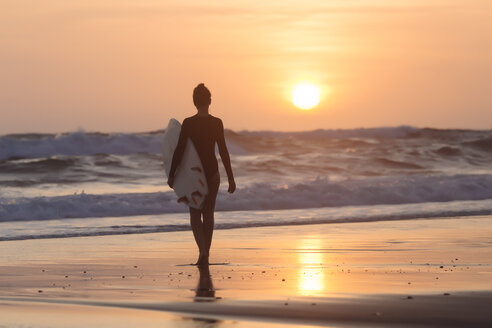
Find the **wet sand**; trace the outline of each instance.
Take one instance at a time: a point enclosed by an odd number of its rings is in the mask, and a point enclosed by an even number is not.
[[[215,232],[211,262],[217,264],[200,270],[189,264],[196,260],[196,252],[191,232],[184,232],[0,242],[0,326],[79,327],[85,319],[93,325],[105,327],[137,325],[168,327],[265,327],[285,324],[335,326],[396,326],[490,326],[492,319],[489,309],[492,297],[492,217],[464,218],[271,227],[219,230]]]

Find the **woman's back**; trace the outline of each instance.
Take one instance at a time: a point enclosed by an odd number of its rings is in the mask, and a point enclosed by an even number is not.
[[[184,137],[190,138],[194,145],[202,162],[203,167],[205,171],[205,174],[208,179],[214,175],[218,170],[218,164],[215,152],[215,145],[223,134],[223,126],[221,120],[211,115],[201,116],[197,114],[191,117],[187,118],[183,121],[182,130]]]

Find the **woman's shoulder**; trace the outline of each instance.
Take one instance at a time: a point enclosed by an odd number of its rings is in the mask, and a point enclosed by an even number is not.
[[[188,117],[183,120],[182,125],[188,124],[192,122],[196,119],[196,115]]]
[[[215,123],[219,124],[222,124],[222,120],[220,118],[210,115],[209,114],[211,121],[212,119]]]
[[[194,116],[186,117],[183,121],[183,123],[186,121],[192,120],[198,116],[196,115],[192,115]]]

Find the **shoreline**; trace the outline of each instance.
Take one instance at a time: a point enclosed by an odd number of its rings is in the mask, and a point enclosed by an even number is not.
[[[21,312],[40,303],[54,313],[53,322],[68,304],[83,306],[91,305],[90,313],[101,307],[117,307],[132,310],[180,313],[187,317],[198,315],[227,322],[232,319],[238,322],[260,321],[266,327],[273,321],[303,325],[347,325],[388,324],[444,326],[460,325],[485,326],[492,322],[486,306],[492,299],[492,262],[491,255],[492,216],[479,218],[426,220],[386,221],[345,224],[328,224],[246,228],[215,231],[210,261],[217,263],[204,272],[191,265],[197,253],[190,231],[146,234],[14,241],[0,243],[2,254],[0,261],[0,312],[5,313],[10,309]],[[0,324],[6,324],[6,319],[0,319]]]
[[[216,219],[215,230],[239,229],[243,228],[295,226],[326,224],[380,222],[414,220],[434,220],[456,218],[468,219],[479,218],[486,218],[492,215],[492,199],[477,201],[464,201],[429,203],[424,204],[428,208],[424,211],[420,209],[422,204],[402,204],[367,206],[322,207],[318,208],[243,211],[219,211],[215,213]],[[0,238],[0,242],[23,240],[125,235],[186,231],[190,230],[188,214],[179,212],[155,215],[151,214],[145,215],[114,217],[95,217],[52,219],[46,219],[30,221],[0,221],[0,230],[4,231]]]
[[[457,218],[485,219],[490,215],[484,214],[480,211],[477,211],[477,214],[461,215],[450,217],[443,217],[439,215],[426,217],[419,217],[413,216],[394,218],[380,218],[346,219],[338,221],[314,222],[304,223],[306,222],[272,223],[267,223],[260,225],[248,226],[229,224],[221,225],[220,223],[215,225],[215,231],[220,230],[243,229],[254,228],[277,227],[317,225],[345,224],[358,223],[384,222],[393,221],[422,220],[433,220]],[[134,232],[108,232],[95,235],[90,233],[84,234],[69,234],[61,236],[55,235],[44,235],[9,238],[4,238],[0,237],[0,242],[32,240],[55,239],[59,239],[85,237],[123,236],[130,235],[138,235],[158,233],[168,233],[190,231],[192,230],[189,226],[184,226],[181,228],[173,228],[176,230],[170,230],[165,228],[161,229],[149,229],[149,231],[141,230]]]

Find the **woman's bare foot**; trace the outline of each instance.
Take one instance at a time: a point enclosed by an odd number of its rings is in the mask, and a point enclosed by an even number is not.
[[[209,263],[209,254],[201,253],[199,256],[198,260],[196,264],[197,265],[208,265]]]

